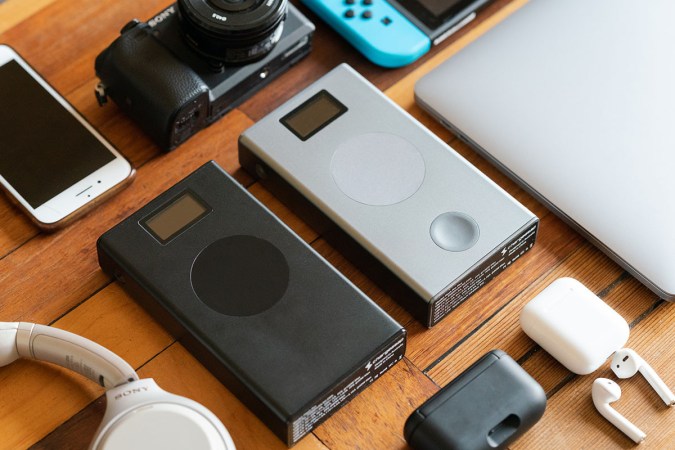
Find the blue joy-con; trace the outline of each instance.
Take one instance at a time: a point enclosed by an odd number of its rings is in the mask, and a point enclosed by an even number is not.
[[[322,19],[337,31],[372,62],[381,66],[391,68],[404,66],[413,62],[428,51],[431,45],[431,39],[385,0],[300,0]]]

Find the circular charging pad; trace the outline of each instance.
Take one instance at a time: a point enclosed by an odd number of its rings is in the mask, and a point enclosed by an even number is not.
[[[478,240],[480,232],[478,225],[472,217],[464,213],[458,212],[448,212],[438,216],[432,223],[430,229],[430,233],[433,241],[440,247],[449,251],[458,252],[466,250],[472,247]]]
[[[194,291],[203,302],[213,309],[223,314],[235,316],[248,316],[257,314],[270,308],[283,296],[287,288],[289,279],[289,267],[285,257],[279,249],[266,240],[246,235],[237,235],[218,240],[206,247],[197,257],[191,270],[191,280]]]
[[[412,196],[422,184],[425,176],[425,164],[422,156],[413,144],[398,136],[385,133],[368,133],[348,139],[337,147],[331,162],[331,174],[338,187],[345,195],[358,202],[369,205],[380,206],[396,204]]]
[[[197,449],[217,449],[228,450],[229,446],[225,442],[214,425],[200,413],[186,406],[168,403],[157,403],[148,405],[132,410],[120,418],[110,427],[102,438],[97,448],[108,450],[118,450],[135,448],[168,450]]]

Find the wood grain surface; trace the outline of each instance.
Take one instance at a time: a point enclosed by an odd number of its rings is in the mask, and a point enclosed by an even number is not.
[[[131,186],[67,228],[53,234],[42,234],[4,197],[0,195],[0,318],[4,321],[29,321],[51,324],[95,340],[123,357],[145,377],[154,377],[164,389],[199,400],[220,417],[240,449],[285,448],[266,427],[98,267],[94,242],[101,234],[205,162],[214,159],[338,269],[409,330],[407,357],[294,447],[300,449],[372,449],[407,448],[402,432],[405,419],[413,410],[488,351],[499,347],[511,355],[545,388],[549,401],[544,418],[512,447],[526,449],[575,448],[629,448],[635,445],[595,412],[589,392],[594,378],[601,376],[616,379],[606,365],[593,375],[576,377],[523,334],[517,322],[522,306],[557,277],[576,277],[626,318],[632,329],[629,343],[654,367],[668,385],[675,386],[675,309],[654,295],[497,170],[415,106],[412,91],[415,81],[524,4],[524,0],[498,0],[479,14],[479,18],[411,66],[390,71],[371,64],[303,6],[298,6],[317,26],[312,54],[253,97],[170,154],[164,154],[113,104],[100,108],[94,99],[94,57],[118,36],[119,29],[133,17],[145,20],[167,5],[168,1],[7,0],[0,4],[0,41],[14,47],[136,166],[139,175]],[[237,137],[245,129],[341,62],[350,64],[541,218],[540,233],[535,247],[431,330],[425,328],[349,260],[275,197],[240,168],[237,157]],[[79,376],[47,364],[22,360],[0,370],[0,448],[86,448],[102,417],[104,409],[103,390]],[[675,448],[675,412],[665,407],[643,377],[620,381],[624,395],[615,408],[648,433],[643,448]]]

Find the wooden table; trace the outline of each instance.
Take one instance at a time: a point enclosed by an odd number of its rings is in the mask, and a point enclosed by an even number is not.
[[[518,319],[522,306],[557,277],[570,276],[579,279],[625,317],[632,326],[630,343],[670,385],[675,388],[675,308],[660,300],[521,189],[423,113],[412,101],[415,80],[514,11],[523,1],[498,0],[473,23],[412,66],[388,71],[370,64],[310,12],[300,7],[317,25],[313,53],[244,104],[170,154],[162,154],[114,104],[100,109],[94,98],[94,57],[118,36],[119,29],[132,18],[148,19],[169,1],[8,0],[0,5],[0,40],[13,46],[135,164],[139,172],[136,181],[127,189],[80,220],[54,235],[41,233],[0,195],[0,317],[5,321],[31,321],[50,324],[91,338],[122,356],[145,377],[154,377],[164,389],[199,400],[217,414],[228,428],[238,448],[285,448],[283,444],[250,412],[97,266],[95,243],[98,236],[209,159],[216,160],[324,256],[409,330],[407,357],[298,444],[296,449],[354,448],[373,449],[406,448],[401,428],[411,411],[486,352],[499,347],[516,359],[546,390],[550,402],[542,420],[512,447],[517,448],[628,448],[634,445],[595,411],[589,392],[595,376],[615,378],[606,365],[592,376],[574,376],[532,342],[519,328]],[[431,330],[424,328],[352,264],[239,167],[236,148],[237,137],[242,131],[343,60],[349,63],[539,216],[542,221],[538,241],[532,250]],[[22,360],[0,370],[0,448],[86,448],[105,410],[101,388],[77,375],[45,364]],[[675,449],[675,411],[669,411],[641,376],[620,382],[624,396],[614,406],[649,435],[643,446]]]

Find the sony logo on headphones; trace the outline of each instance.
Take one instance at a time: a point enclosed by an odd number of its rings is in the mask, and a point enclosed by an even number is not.
[[[139,387],[141,388],[136,388],[127,390],[121,393],[116,395],[113,399],[118,400],[124,397],[130,396],[131,395],[149,391],[147,387]]]

